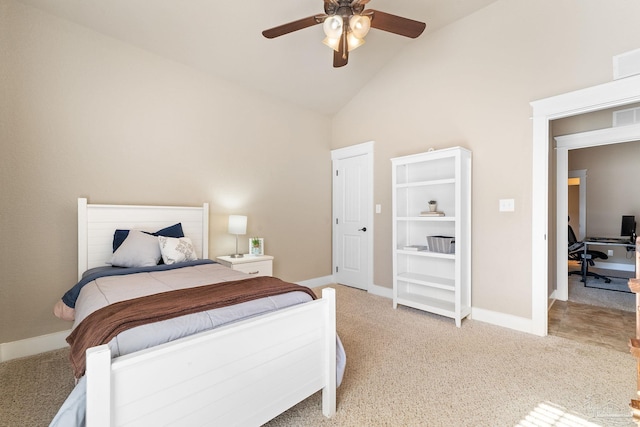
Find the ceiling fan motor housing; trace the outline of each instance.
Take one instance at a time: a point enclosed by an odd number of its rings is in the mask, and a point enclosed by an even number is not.
[[[325,13],[328,15],[339,15],[346,19],[347,18],[355,14],[360,14],[364,9],[364,5],[354,0],[337,0],[335,1],[325,1],[324,6]]]

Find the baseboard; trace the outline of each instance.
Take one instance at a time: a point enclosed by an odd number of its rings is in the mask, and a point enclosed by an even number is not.
[[[391,299],[393,298],[393,290],[390,288],[385,287],[373,284],[368,288],[368,293],[370,293],[374,295],[385,297]]]
[[[66,337],[70,334],[70,330],[58,332],[17,341],[0,344],[0,362],[18,358],[30,356],[41,353],[62,348],[67,347]]]
[[[329,285],[335,283],[334,278],[331,274],[330,276],[327,276],[315,278],[299,282],[296,282],[296,284],[307,287],[312,288]]]
[[[595,267],[597,268],[611,270],[617,270],[631,272],[635,271],[635,264],[620,263],[608,262],[601,262],[595,261]]]
[[[330,285],[331,284],[337,283],[334,276],[332,275],[306,280],[307,281],[296,282],[297,284],[311,288]],[[375,295],[385,297],[391,299],[393,298],[393,289],[373,284],[369,287],[368,292]]]
[[[531,319],[520,317],[498,312],[472,307],[471,319],[479,321],[527,333],[533,333],[533,327]],[[393,298],[393,289],[373,284],[368,290],[369,293],[391,299]]]
[[[471,318],[478,321],[527,333],[533,333],[532,324],[532,320],[530,319],[478,308],[472,308]],[[391,299],[393,298],[393,289],[377,285],[371,285],[368,291],[369,293]]]
[[[532,319],[524,318],[517,316],[479,308],[472,308],[471,319],[506,328],[528,333],[533,333],[533,326]]]

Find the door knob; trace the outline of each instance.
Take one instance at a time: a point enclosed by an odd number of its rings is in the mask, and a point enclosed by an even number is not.
[[[367,231],[366,227],[364,227],[360,229],[357,230],[360,231],[366,232]]]

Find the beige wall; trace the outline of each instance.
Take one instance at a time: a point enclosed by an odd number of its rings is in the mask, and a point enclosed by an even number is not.
[[[95,203],[176,204],[198,205],[205,201],[211,204],[210,233],[210,256],[229,254],[235,251],[235,239],[226,232],[227,214],[237,213],[249,215],[248,234],[265,237],[266,252],[275,256],[274,273],[287,280],[297,281],[331,275],[331,205],[330,119],[251,92],[9,0],[0,0],[0,167],[2,182],[0,197],[0,232],[2,236],[0,272],[0,344],[70,328],[70,324],[54,319],[51,307],[75,281],[77,256],[76,199],[82,196]],[[247,238],[240,241],[247,250]]]
[[[390,158],[437,148],[460,145],[473,150],[473,289],[473,307],[531,318],[531,232],[532,146],[531,101],[606,82],[612,80],[612,56],[637,48],[640,38],[640,3],[623,0],[602,1],[598,0],[500,0],[475,14],[451,25],[432,35],[418,39],[402,52],[384,69],[333,119],[333,149],[369,140],[375,140],[375,204],[382,204],[382,213],[375,216],[374,282],[379,286],[392,287],[391,232],[391,175]],[[512,213],[498,213],[498,200],[502,198],[515,198],[516,211]]]

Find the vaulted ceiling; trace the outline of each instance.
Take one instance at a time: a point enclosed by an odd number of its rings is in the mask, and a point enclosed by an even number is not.
[[[407,45],[418,41],[373,29],[366,38],[366,44],[351,53],[348,66],[340,68],[332,68],[333,52],[321,42],[324,37],[321,26],[315,26],[270,40],[261,35],[262,30],[323,12],[323,2],[319,0],[247,0],[241,1],[195,0],[19,0],[19,1],[125,42],[240,85],[272,95],[324,114],[333,114],[343,106],[383,67],[390,62]],[[497,0],[372,0],[366,7],[424,22],[428,25],[421,38],[492,3]]]

